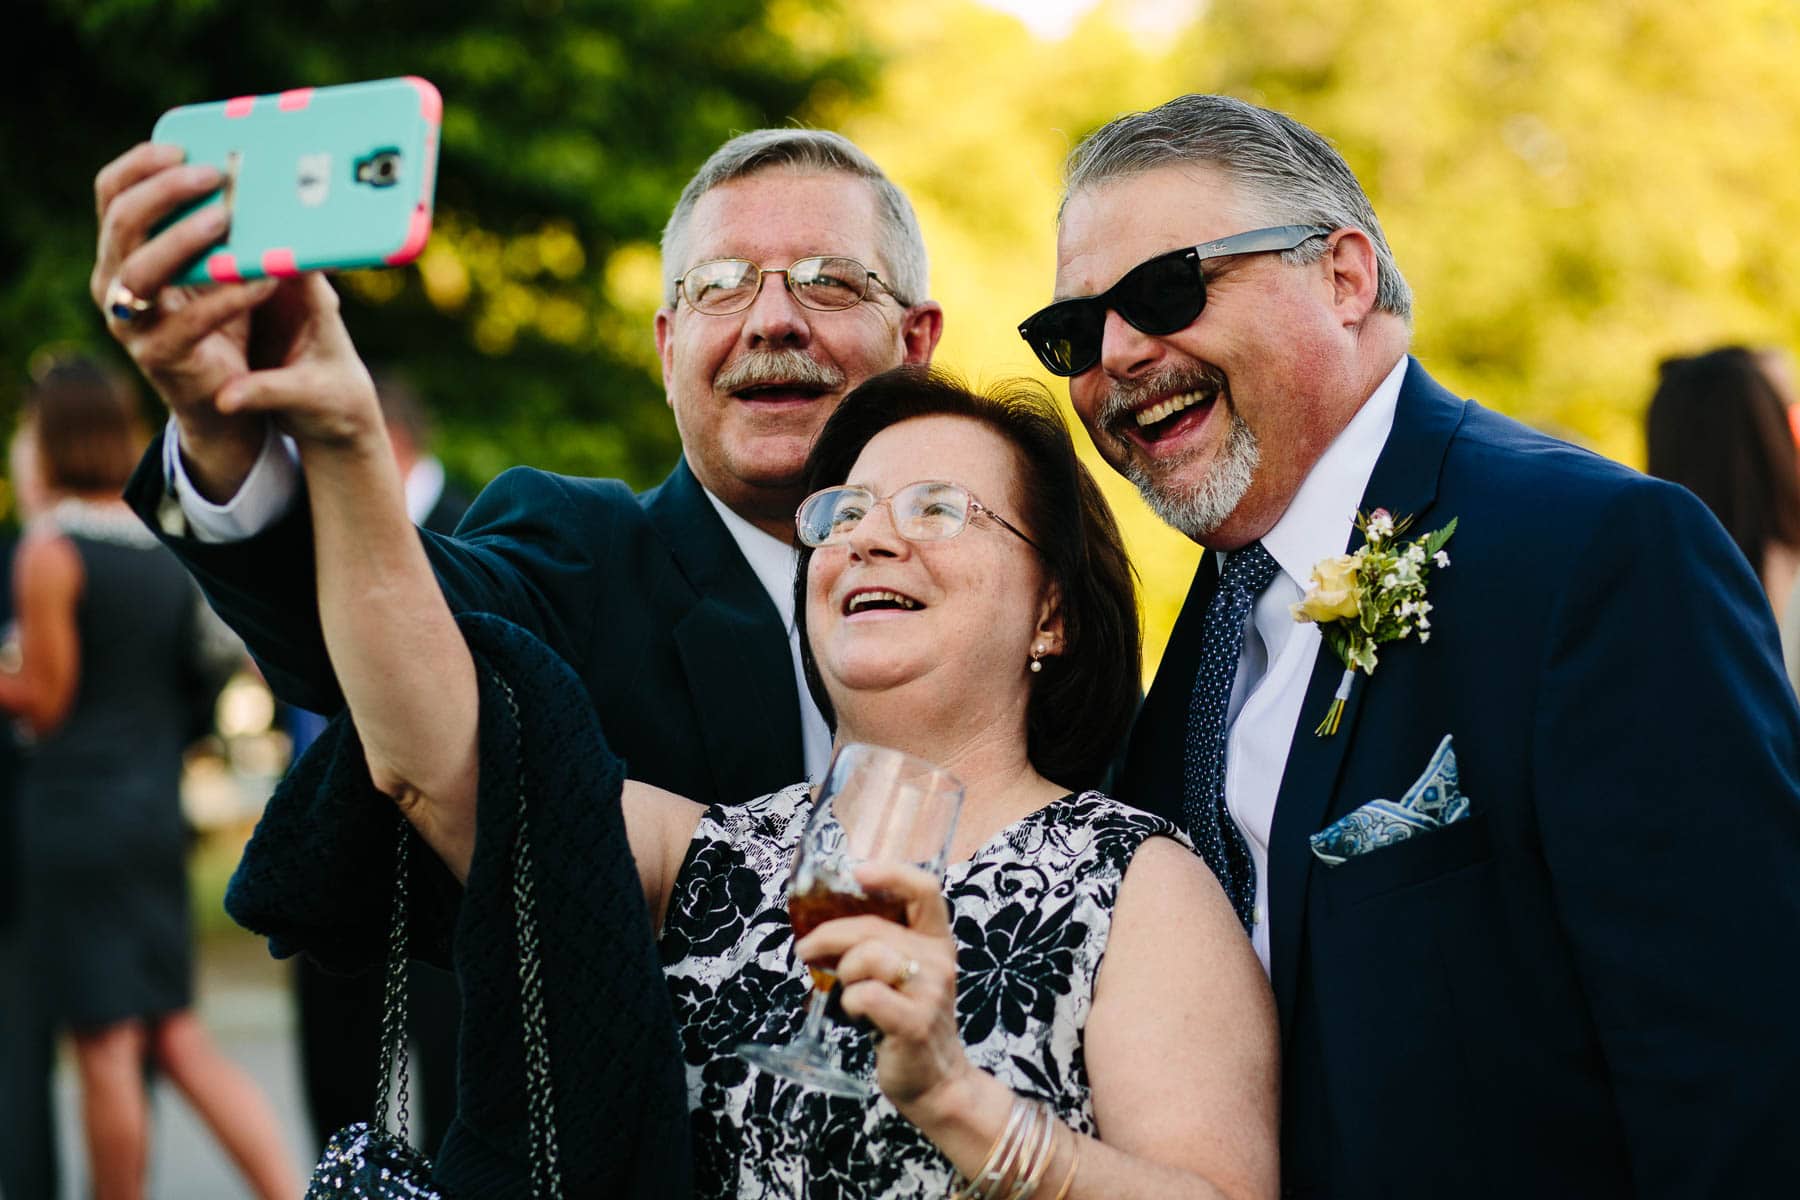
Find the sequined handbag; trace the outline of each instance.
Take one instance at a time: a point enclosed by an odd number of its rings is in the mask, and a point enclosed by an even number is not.
[[[331,1135],[310,1179],[304,1200],[453,1200],[435,1179],[431,1159],[410,1144],[408,1133],[409,1076],[407,1062],[407,889],[410,831],[405,817],[400,817],[394,893],[385,970],[378,1086],[373,1122],[354,1122]],[[550,1089],[547,1029],[542,998],[540,970],[521,753],[520,812],[513,857],[513,904],[519,944],[519,971],[530,1131],[532,1196],[537,1200],[556,1200],[562,1194],[554,1141],[554,1111]],[[496,675],[492,678],[504,693],[517,731],[519,712],[511,688]],[[396,1132],[387,1126],[390,1095],[396,1100]]]

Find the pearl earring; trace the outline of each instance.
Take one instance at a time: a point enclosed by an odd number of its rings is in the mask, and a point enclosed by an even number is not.
[[[1031,660],[1028,668],[1034,673],[1039,673],[1042,669],[1041,659],[1048,650],[1043,643],[1039,642],[1033,645],[1031,652]]]

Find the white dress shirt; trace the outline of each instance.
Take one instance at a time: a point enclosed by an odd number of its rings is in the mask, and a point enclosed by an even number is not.
[[[178,451],[178,427],[171,417],[165,435],[165,475],[169,490],[177,497],[192,536],[202,542],[219,543],[248,539],[275,523],[288,510],[298,492],[298,453],[291,439],[276,432],[272,424],[259,458],[238,492],[223,504],[212,504],[200,496],[187,477]],[[712,493],[704,492],[779,613],[787,634],[798,696],[804,766],[809,781],[821,780],[830,757],[831,735],[806,685],[800,659],[793,590],[797,552],[794,547],[764,532],[735,513]],[[436,471],[436,488],[425,489],[423,479],[416,498],[411,476],[407,482],[407,507],[415,524],[429,511],[444,483],[441,464]],[[424,502],[423,512],[415,511],[416,502]]]
[[[173,417],[167,422],[164,439],[164,468],[166,489],[177,498],[190,535],[200,542],[216,544],[249,539],[272,525],[289,509],[298,491],[299,466],[297,450],[291,438],[281,435],[270,422],[260,455],[237,492],[223,503],[215,504],[202,497],[188,477],[180,456],[178,427]]]
[[[1260,541],[1281,569],[1254,604],[1228,710],[1225,794],[1228,809],[1247,841],[1257,877],[1251,942],[1267,973],[1270,963],[1270,921],[1284,918],[1268,911],[1268,850],[1275,806],[1290,744],[1303,717],[1315,721],[1324,715],[1300,713],[1321,640],[1316,624],[1295,622],[1288,606],[1302,599],[1314,566],[1323,559],[1343,553],[1371,473],[1392,428],[1399,391],[1408,360],[1403,356],[1307,475],[1285,513]]]

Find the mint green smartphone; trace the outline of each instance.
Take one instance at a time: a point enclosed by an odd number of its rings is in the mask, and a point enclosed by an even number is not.
[[[420,77],[404,77],[345,85],[294,90],[172,108],[157,121],[151,140],[183,146],[187,162],[217,165],[227,177],[221,190],[169,218],[174,220],[211,203],[225,204],[231,217],[227,238],[195,261],[175,282],[186,284],[240,281],[268,276],[289,277],[305,271],[404,265],[419,256],[430,234],[442,100],[435,86]]]

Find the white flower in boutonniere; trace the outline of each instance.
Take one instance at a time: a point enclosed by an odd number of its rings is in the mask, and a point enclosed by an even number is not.
[[[1315,736],[1335,735],[1357,671],[1372,675],[1378,663],[1377,646],[1416,634],[1421,644],[1429,642],[1431,604],[1425,599],[1429,571],[1451,565],[1443,547],[1455,531],[1458,520],[1409,542],[1399,540],[1414,518],[1397,519],[1380,507],[1366,517],[1359,513],[1354,521],[1366,540],[1355,553],[1330,557],[1317,564],[1303,600],[1289,607],[1295,621],[1317,623],[1324,641],[1346,668],[1326,716],[1315,730]]]

